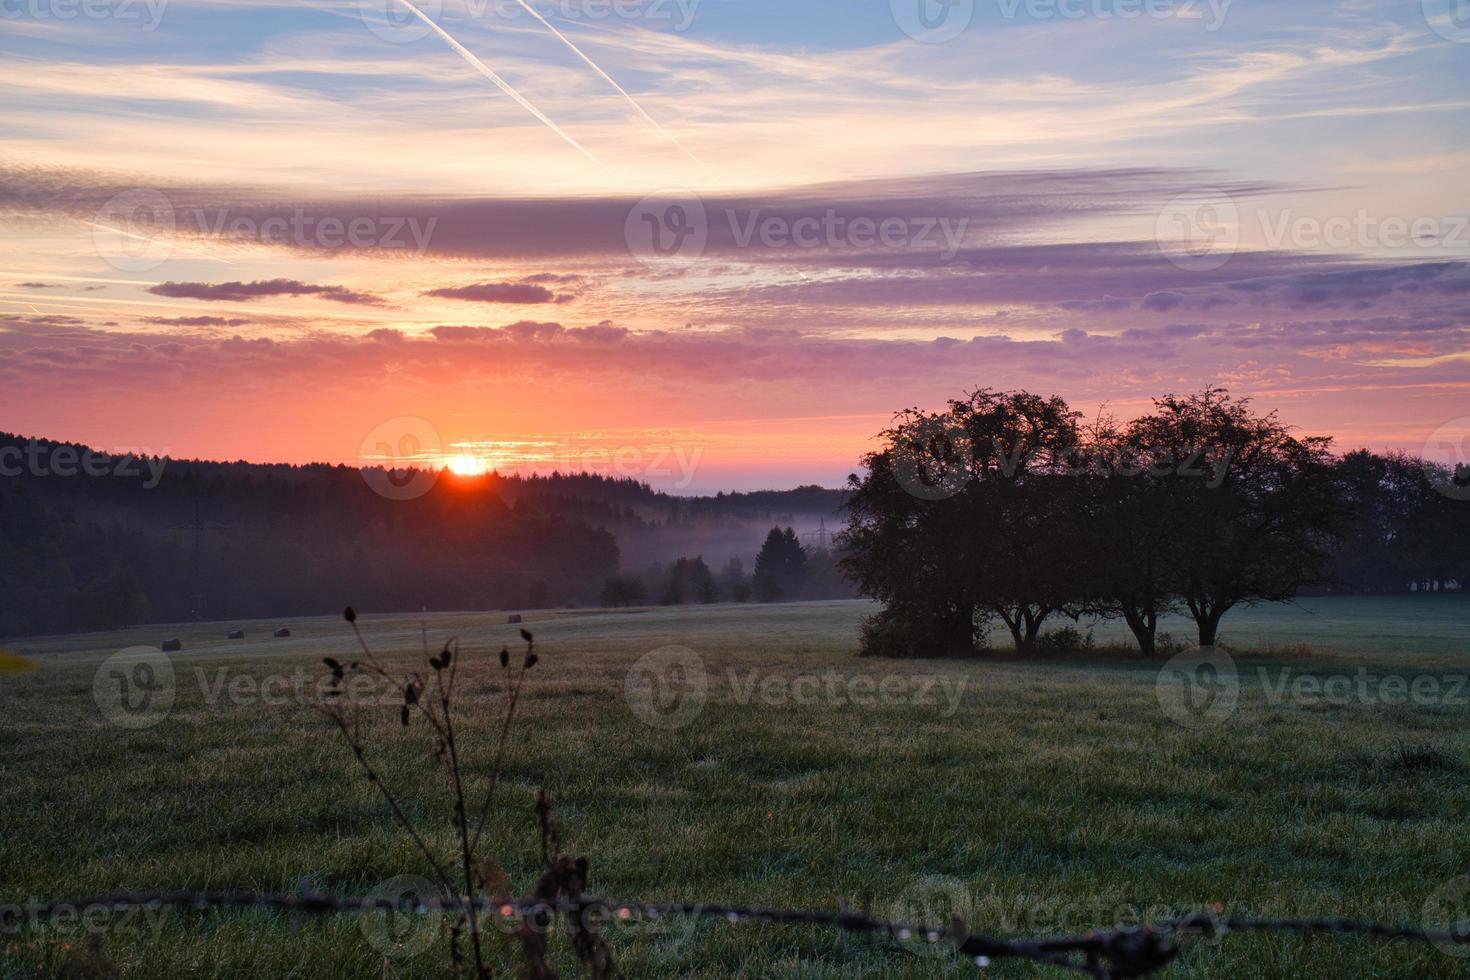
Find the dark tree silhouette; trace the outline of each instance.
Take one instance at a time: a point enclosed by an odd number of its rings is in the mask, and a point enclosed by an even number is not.
[[[1253,414],[1248,400],[1232,398],[1224,389],[1211,388],[1189,397],[1169,396],[1155,401],[1155,411],[1129,425],[1127,446],[1140,477],[1154,485],[1149,498],[1158,505],[1154,518],[1168,531],[1166,557],[1171,588],[1195,620],[1200,646],[1214,646],[1222,616],[1237,605],[1291,599],[1306,585],[1326,580],[1331,572],[1331,548],[1341,516],[1335,494],[1328,438],[1293,436],[1275,414]]]
[[[800,598],[807,572],[805,551],[792,528],[788,527],[784,529],[772,528],[755,560],[753,586],[756,598],[762,602],[772,602]]]

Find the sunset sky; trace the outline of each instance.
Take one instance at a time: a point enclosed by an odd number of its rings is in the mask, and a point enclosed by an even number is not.
[[[954,0],[527,0],[437,0],[412,12],[402,0],[2,0],[0,14],[0,429],[124,450],[226,459],[355,462],[418,444],[422,458],[464,470],[590,468],[636,476],[677,493],[840,482],[898,408],[938,406],[967,387],[1026,388],[1126,417],[1163,393],[1223,384],[1340,445],[1421,450],[1434,431],[1470,414],[1470,16],[1463,0]]]

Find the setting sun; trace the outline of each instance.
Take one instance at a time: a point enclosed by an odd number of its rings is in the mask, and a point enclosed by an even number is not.
[[[472,455],[462,454],[448,458],[443,467],[455,475],[466,477],[483,475],[488,469],[487,461]]]

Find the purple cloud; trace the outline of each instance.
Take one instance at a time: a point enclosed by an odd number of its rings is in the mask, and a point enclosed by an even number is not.
[[[565,294],[558,296],[544,286],[528,282],[517,283],[499,282],[473,284],[457,287],[445,287],[431,290],[423,294],[432,297],[486,303],[529,305],[566,302],[573,297]]]
[[[342,286],[310,284],[295,280],[280,278],[247,283],[235,281],[214,284],[194,282],[167,282],[151,287],[148,291],[154,295],[208,301],[246,302],[263,297],[284,295],[291,296],[314,295],[336,302],[355,305],[384,305],[381,297],[348,289]]]
[[[1185,301],[1185,297],[1180,293],[1167,291],[1159,291],[1147,294],[1143,299],[1141,305],[1143,309],[1156,312],[1167,312],[1179,306]]]
[[[144,322],[157,325],[197,327],[236,327],[250,323],[250,320],[241,318],[226,318],[206,315],[204,316],[190,316],[170,318],[162,317],[143,317]]]

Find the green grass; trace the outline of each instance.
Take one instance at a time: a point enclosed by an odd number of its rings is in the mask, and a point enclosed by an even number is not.
[[[1240,656],[1242,688],[1237,712],[1219,727],[1191,731],[1168,720],[1156,695],[1157,665],[1115,656],[1051,661],[885,662],[854,657],[861,603],[528,615],[542,655],[523,702],[490,847],[523,891],[537,872],[532,793],[542,785],[555,795],[567,850],[590,857],[595,892],[618,897],[834,908],[840,899],[894,917],[943,920],[956,911],[975,929],[1014,934],[1065,932],[1220,902],[1232,914],[1350,915],[1417,923],[1430,897],[1470,870],[1470,689],[1455,702],[1412,705],[1268,698],[1276,678],[1341,674],[1453,677],[1470,671],[1470,601],[1453,597],[1311,600],[1298,609],[1243,611],[1226,618],[1225,640],[1237,648],[1312,645],[1311,655]],[[142,629],[13,643],[40,667],[0,681],[0,902],[127,889],[312,887],[352,895],[424,867],[324,721],[298,699],[210,698],[222,679],[318,675],[320,656],[352,654],[346,624],[329,618],[291,621],[292,639],[270,639],[271,624],[245,624],[248,640],[225,641],[226,624]],[[112,955],[124,977],[423,977],[444,975],[441,947],[385,965],[352,916],[298,923],[282,915],[207,912],[107,920]],[[973,973],[973,965],[895,942],[850,937],[841,953],[833,935],[812,929],[675,923],[616,931],[612,940],[630,977],[925,977]],[[1444,978],[1470,975],[1470,959],[1401,943],[1240,937],[1190,947],[1168,977]],[[92,696],[99,663],[120,648],[180,635],[174,708],[154,726],[133,731],[106,722]],[[708,673],[708,700],[694,721],[676,731],[645,724],[624,699],[628,669],[644,654],[671,644],[695,650]],[[451,850],[448,802],[419,730],[401,731],[392,709],[378,710],[374,743],[402,798],[446,856]],[[516,635],[499,614],[428,616],[431,641],[462,637],[466,722],[487,730],[497,715],[494,652]],[[957,710],[906,703],[858,705],[819,692],[890,675],[963,687]],[[80,930],[51,928],[0,937],[0,977],[51,977]],[[363,617],[360,623],[376,650],[406,665],[418,657],[418,617]],[[740,701],[751,678],[780,686],[815,675],[816,703]],[[491,755],[488,736],[473,743],[467,765],[483,774]],[[993,965],[998,977],[1057,975],[1023,964]]]

